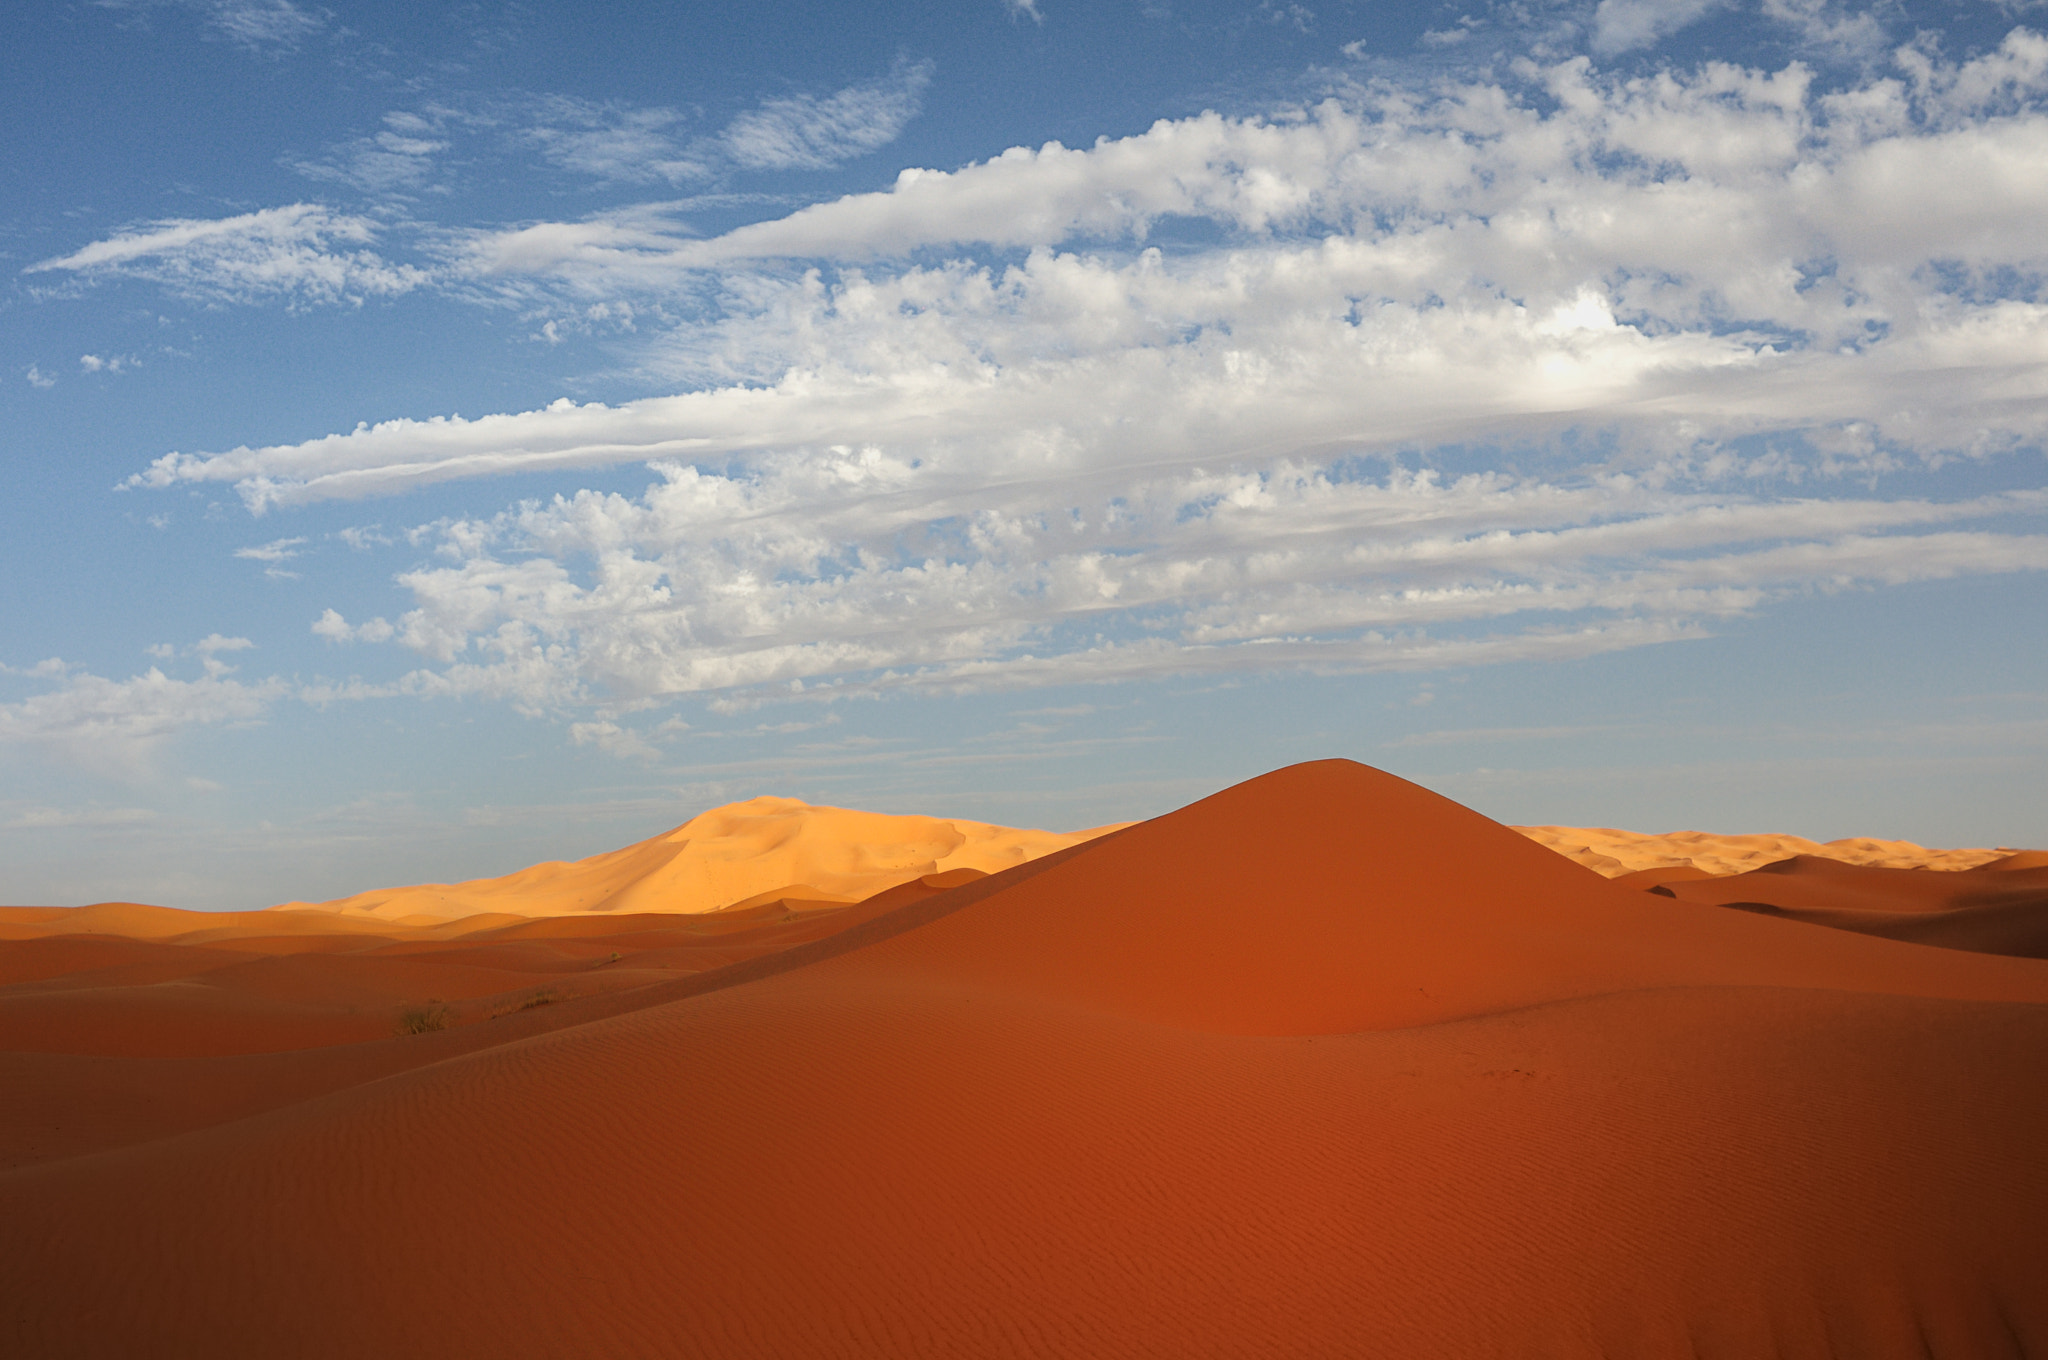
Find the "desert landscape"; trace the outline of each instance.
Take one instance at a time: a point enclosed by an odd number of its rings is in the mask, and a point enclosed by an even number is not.
[[[755,798],[615,853],[492,879],[218,915],[128,903],[0,911],[0,1246],[5,1352],[25,1356],[1629,1355],[1634,1356],[2018,1356],[2048,1354],[2048,893],[2048,853],[1502,825],[1381,770],[1335,759],[1280,769],[1148,822],[1063,835]]]

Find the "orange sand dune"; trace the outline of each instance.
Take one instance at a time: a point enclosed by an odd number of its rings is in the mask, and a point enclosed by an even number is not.
[[[1528,826],[1511,828],[1584,866],[1610,877],[1647,870],[1690,866],[1715,875],[1740,873],[1802,854],[1851,864],[1890,868],[1921,868],[1959,871],[1982,866],[2012,853],[2005,849],[1930,849],[1910,842],[1851,837],[1822,844],[1785,834],[1724,835],[1687,831],[1662,834],[1646,834],[1606,828]]]
[[[962,868],[992,873],[1118,829],[1115,825],[1066,834],[1017,829],[958,819],[890,815],[811,805],[795,799],[764,796],[706,811],[674,830],[628,847],[571,863],[541,863],[502,878],[375,890],[318,905],[316,909],[385,920],[438,920],[495,912],[530,916],[603,912],[703,912],[778,897],[851,904],[899,883]],[[273,910],[304,910],[311,904],[289,903]]]
[[[1296,1356],[2048,1356],[2048,1088],[2048,963],[1902,942],[1622,887],[1419,787],[1346,761],[1286,768],[1147,823],[957,886],[931,882],[839,912],[784,910],[743,930],[840,922],[841,927],[703,971],[405,1038],[201,1059],[4,1054],[8,1076],[77,1111],[92,1140],[68,1154],[47,1129],[0,1178],[0,1351],[27,1355]],[[554,921],[437,940],[391,940],[397,957],[552,943]]]

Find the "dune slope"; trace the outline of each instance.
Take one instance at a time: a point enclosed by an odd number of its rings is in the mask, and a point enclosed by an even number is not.
[[[838,933],[645,990],[645,1004],[502,1041],[176,1136],[0,1173],[0,1278],[10,1282],[0,1336],[24,1355],[1294,1355],[2016,1356],[2048,1354],[2048,1175],[2038,1155],[2048,1116],[2048,965],[1869,937],[1621,888],[1428,791],[1345,761],[1281,770],[1124,833],[878,912]]]

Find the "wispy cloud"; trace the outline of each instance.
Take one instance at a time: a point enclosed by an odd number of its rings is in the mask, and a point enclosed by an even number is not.
[[[882,77],[825,94],[801,92],[773,97],[734,117],[722,131],[710,132],[696,126],[697,118],[678,109],[549,96],[517,116],[524,126],[513,136],[561,169],[613,183],[665,183],[678,186],[709,180],[738,171],[821,170],[870,153],[895,140],[917,114],[934,69],[932,63],[904,61]]]
[[[294,559],[300,556],[299,548],[308,541],[304,536],[277,539],[266,544],[241,548],[234,551],[235,558],[276,563]]]
[[[758,109],[737,116],[727,127],[721,140],[726,153],[735,164],[748,169],[823,169],[871,152],[895,140],[905,126],[921,112],[922,97],[935,68],[930,61],[900,62],[887,77],[848,87],[826,97],[801,94],[765,100]]]
[[[284,568],[282,564],[302,556],[300,550],[308,540],[302,536],[276,539],[266,544],[236,549],[233,555],[239,559],[259,561],[265,564],[265,576],[283,581],[300,579],[299,573]]]
[[[158,815],[152,809],[90,806],[65,808],[45,806],[14,806],[0,813],[0,827],[9,830],[45,831],[87,828],[130,827],[156,820]]]
[[[287,682],[274,678],[250,684],[230,678],[216,657],[207,653],[208,673],[196,679],[176,679],[156,667],[124,681],[67,669],[56,688],[19,701],[0,703],[0,745],[35,748],[91,770],[121,778],[146,774],[163,743],[187,729],[241,725],[259,721],[272,704],[288,692]]]
[[[519,135],[556,166],[583,175],[618,183],[668,182],[674,185],[700,180],[712,174],[714,162],[696,143],[700,140],[689,131],[690,119],[680,111],[664,107],[642,107],[553,96],[541,102],[531,122]]]
[[[1691,25],[1715,10],[1729,7],[1733,0],[1600,0],[1592,19],[1591,48],[1600,55],[1611,55],[1654,45],[1662,39]]]
[[[428,281],[428,272],[411,265],[389,263],[366,247],[378,236],[379,226],[368,219],[337,214],[316,205],[297,204],[220,219],[168,219],[85,246],[72,254],[30,265],[24,273],[66,272],[86,279],[126,276],[150,280],[180,294],[212,300],[247,302],[280,296],[306,303],[360,302],[365,296],[402,294]]]
[[[451,148],[447,123],[477,121],[455,117],[448,109],[434,108],[423,113],[410,110],[387,112],[382,131],[344,143],[317,159],[287,158],[286,165],[308,178],[344,184],[371,195],[386,196],[425,188],[434,175],[441,155]]]
[[[196,15],[210,34],[260,55],[294,50],[327,28],[330,19],[325,9],[310,9],[286,0],[92,0],[100,8],[138,12],[156,8],[175,8]]]

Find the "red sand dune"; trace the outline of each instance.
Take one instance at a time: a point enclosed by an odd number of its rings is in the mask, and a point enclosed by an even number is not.
[[[5,1054],[7,1084],[91,1138],[23,1135],[0,1182],[0,1353],[31,1355],[584,1356],[2048,1356],[2048,962],[1873,937],[1675,895],[1729,879],[1674,882],[1671,897],[1612,882],[1424,789],[1346,761],[1280,770],[1162,818],[972,882],[923,884],[845,911],[781,911],[742,926],[730,962],[408,1037],[196,1056],[46,1051]],[[621,923],[561,917],[441,940],[390,934],[361,975],[321,974],[323,988],[394,986],[384,962],[541,976],[550,949],[568,977],[598,977],[584,949],[686,950],[651,922],[602,936],[559,931]],[[149,954],[78,954],[112,993],[160,987]],[[227,989],[275,1005],[296,994],[241,956]],[[320,966],[358,955],[339,945],[260,959]],[[234,952],[221,938],[161,949]]]
[[[2048,861],[2034,868],[2031,854],[2016,854],[1972,870],[1948,873],[1853,866],[1825,858],[1798,856],[1745,873],[1720,877],[1631,875],[1632,884],[1680,901],[1729,907],[1922,944],[2042,959],[2048,957]]]

